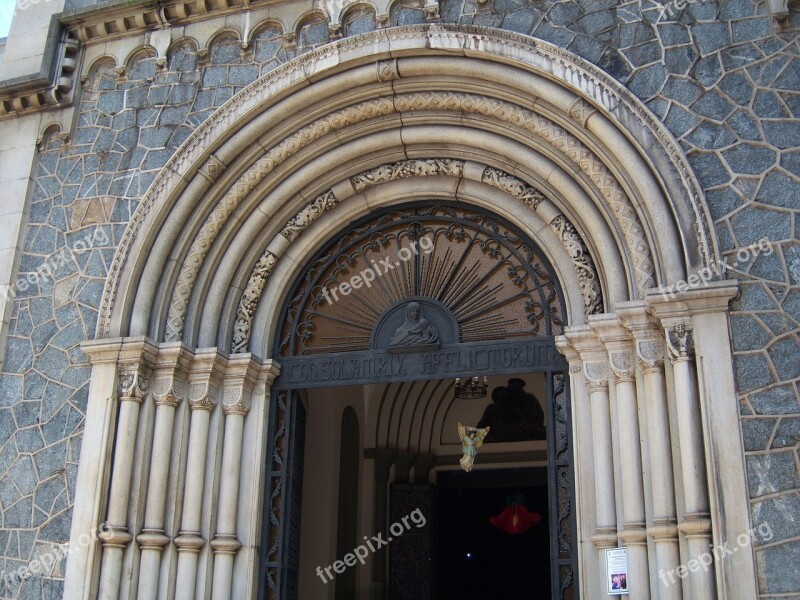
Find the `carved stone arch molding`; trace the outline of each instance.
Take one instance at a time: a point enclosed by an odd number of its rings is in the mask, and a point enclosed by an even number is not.
[[[581,235],[591,255],[604,257],[597,266],[600,283],[625,279],[625,286],[607,285],[606,310],[621,301],[642,297],[645,289],[677,280],[712,261],[716,253],[698,186],[678,146],[640,103],[608,76],[562,50],[514,35],[474,29],[421,26],[373,32],[323,47],[278,68],[240,93],[200,126],[165,167],[142,200],[118,248],[103,297],[97,336],[146,335],[154,339],[215,342],[230,336],[241,298],[233,290],[243,291],[267,240],[306,205],[334,185],[367,169],[409,157],[475,159],[540,189]],[[247,264],[246,274],[235,268],[226,282],[218,281],[219,265]],[[212,318],[205,299],[226,296]],[[204,333],[203,314],[219,324],[220,330]],[[239,255],[233,263],[228,253],[235,247]],[[460,141],[448,125],[461,129]],[[258,237],[246,229],[257,224]]]
[[[726,311],[736,285],[719,281],[672,298],[654,291],[716,262],[718,253],[700,188],[679,146],[638,100],[605,73],[562,50],[519,35],[476,28],[430,25],[385,29],[327,44],[279,67],[240,92],[199,126],[160,172],[138,206],[113,258],[100,309],[96,339],[83,345],[93,365],[72,527],[73,539],[105,522],[101,538],[70,553],[64,598],[152,596],[177,587],[185,598],[214,592],[214,597],[255,598],[264,504],[282,503],[281,493],[265,498],[265,480],[282,470],[290,406],[270,391],[281,369],[272,359],[284,301],[305,267],[341,230],[392,207],[437,203],[494,216],[536,244],[563,292],[563,334],[554,339],[568,363],[576,450],[581,590],[594,590],[607,548],[623,544],[629,549],[631,580],[653,589],[649,565],[669,571],[749,529],[744,460],[737,435],[738,417]],[[741,551],[692,576],[693,597],[753,598],[753,555]],[[680,584],[669,599],[683,597]]]

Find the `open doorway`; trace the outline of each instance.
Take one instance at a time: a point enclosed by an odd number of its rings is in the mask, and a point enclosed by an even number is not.
[[[438,549],[438,589],[447,591],[447,597],[471,597],[476,590],[504,600],[527,600],[550,597],[550,549],[547,476],[546,467],[520,469],[490,469],[467,473],[451,471],[441,473],[438,478],[438,522],[440,530]],[[517,518],[516,526],[507,519],[509,515]]]

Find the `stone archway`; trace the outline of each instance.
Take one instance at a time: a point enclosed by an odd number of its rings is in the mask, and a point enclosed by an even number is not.
[[[698,555],[703,547],[748,530],[743,459],[738,443],[721,434],[737,425],[736,403],[710,403],[709,389],[734,400],[726,305],[736,290],[719,284],[668,298],[652,288],[680,281],[715,260],[716,251],[699,188],[676,142],[627,91],[598,70],[562,50],[521,37],[478,29],[429,26],[378,31],[327,45],[277,69],[241,92],[198,128],[152,183],[123,236],[104,293],[96,340],[84,346],[94,365],[73,526],[80,533],[105,520],[109,525],[101,543],[71,555],[65,597],[154,595],[158,587],[189,580],[221,597],[250,597],[255,586],[266,445],[269,391],[279,366],[268,359],[283,297],[305,261],[334,232],[373,208],[422,197],[464,200],[497,212],[539,243],[562,281],[571,328],[561,340],[584,417],[575,424],[576,441],[601,450],[578,459],[582,590],[597,590],[603,549],[621,542],[629,547],[636,597],[646,598],[657,581],[647,567],[651,551],[659,568],[670,569]],[[754,585],[752,557],[742,552],[691,578],[697,595],[724,589],[730,597],[747,597]],[[640,445],[638,414],[646,405],[636,388],[649,390],[648,435],[658,441]],[[675,366],[664,366],[664,346],[673,350]],[[678,452],[670,450],[670,435],[683,435]],[[151,459],[150,449],[173,458],[170,462]],[[651,477],[618,478],[615,469]],[[204,501],[204,494],[219,492],[219,503]],[[680,598],[680,586],[672,586],[665,597]],[[592,399],[577,391],[589,383]],[[242,442],[259,451],[242,454]]]

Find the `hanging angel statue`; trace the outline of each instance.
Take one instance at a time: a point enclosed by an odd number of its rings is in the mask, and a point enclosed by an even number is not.
[[[462,443],[462,448],[463,456],[460,462],[461,467],[467,472],[471,471],[478,448],[482,446],[484,440],[491,427],[479,428],[465,426],[458,422],[458,433]]]

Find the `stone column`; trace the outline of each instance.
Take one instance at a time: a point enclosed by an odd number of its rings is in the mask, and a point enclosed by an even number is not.
[[[242,545],[237,538],[237,518],[244,419],[250,408],[250,397],[257,373],[251,373],[251,360],[249,355],[234,356],[230,359],[225,378],[223,410],[225,417],[222,457],[222,467],[218,500],[217,521],[216,533],[210,545],[214,553],[214,562],[212,592],[212,600],[230,600],[232,591],[234,559]]]
[[[98,597],[103,600],[118,600],[122,573],[123,556],[126,547],[133,538],[127,527],[127,516],[138,427],[140,405],[147,393],[149,386],[149,373],[142,359],[140,359],[134,362],[123,362],[120,366],[118,376],[118,385],[119,411],[109,501],[105,528],[99,536],[103,544],[103,553]]]
[[[594,479],[596,510],[596,529],[591,539],[597,549],[599,566],[602,573],[605,568],[605,549],[617,547],[617,523],[610,406],[608,383],[609,372],[607,358],[600,342],[588,327],[574,329],[565,335],[584,361],[583,370],[589,395],[589,403],[591,411],[592,446],[594,453]],[[601,586],[596,586],[596,597],[600,600],[605,600],[607,596],[606,590]]]
[[[142,549],[139,568],[138,600],[154,600],[158,597],[160,567],[162,550],[171,541],[165,534],[164,524],[169,468],[171,460],[175,412],[184,395],[185,387],[184,370],[187,360],[182,351],[181,346],[178,342],[160,350],[153,378],[153,397],[156,407],[154,431],[145,511],[144,526],[141,533],[136,538]]]
[[[685,322],[667,325],[666,336],[668,349],[673,368],[678,434],[683,484],[684,508],[683,518],[678,527],[686,535],[689,557],[687,564],[710,551],[712,535],[709,508],[705,463],[703,433],[696,370],[694,362],[694,345],[692,331]],[[689,570],[689,576],[694,598],[713,600],[716,596],[713,568]]]
[[[607,348],[610,367],[614,377],[617,422],[614,431],[619,441],[620,463],[619,467],[622,498],[623,526],[618,535],[627,549],[629,574],[628,583],[631,600],[646,600],[650,598],[648,551],[645,523],[646,519],[641,453],[633,342],[629,332],[619,324],[616,317],[605,316],[589,320]]]
[[[206,543],[201,534],[201,522],[211,413],[217,405],[218,383],[215,370],[219,367],[218,354],[214,353],[198,354],[195,358],[189,378],[189,387],[190,425],[187,460],[180,531],[175,541],[178,553],[178,560],[175,595],[176,600],[194,600],[195,596],[199,554]]]
[[[665,345],[663,334],[654,319],[646,311],[642,302],[634,306],[617,309],[618,313],[627,327],[634,335],[639,368],[642,372],[644,395],[642,402],[646,415],[647,432],[646,439],[650,470],[652,518],[647,528],[647,533],[654,541],[659,583],[653,582],[653,596],[661,600],[680,600],[682,596],[681,580],[675,580],[674,576],[680,563],[675,497],[675,484],[672,459],[670,430],[665,373],[664,369]]]

